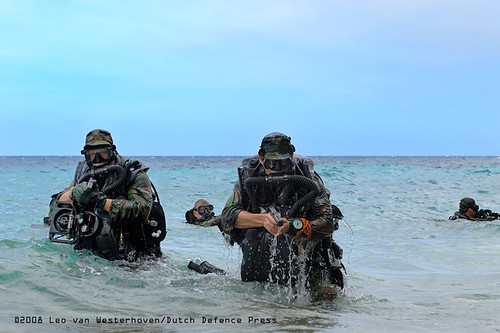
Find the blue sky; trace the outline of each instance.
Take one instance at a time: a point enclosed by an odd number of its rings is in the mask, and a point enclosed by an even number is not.
[[[109,129],[121,155],[250,155],[256,153],[262,137],[269,132],[279,131],[290,135],[298,153],[305,155],[500,155],[500,1],[443,0],[305,1],[283,0],[267,1],[124,1],[0,0],[0,155],[79,155],[87,132],[95,128]]]

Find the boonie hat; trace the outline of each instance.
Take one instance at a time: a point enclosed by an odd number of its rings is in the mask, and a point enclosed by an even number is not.
[[[98,146],[112,146],[114,149],[115,147],[113,144],[113,140],[109,131],[104,130],[100,129],[95,129],[87,134],[84,149],[88,149],[89,147]]]
[[[295,150],[295,148],[291,143],[291,138],[285,134],[277,132],[273,132],[265,136],[262,141],[259,152],[259,155],[267,159],[287,159],[292,157]]]

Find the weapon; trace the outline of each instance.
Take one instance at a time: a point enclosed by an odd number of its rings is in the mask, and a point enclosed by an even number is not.
[[[283,224],[283,222],[275,207],[272,204],[270,207],[269,205],[269,210],[273,218],[276,222],[279,227],[281,227]]]

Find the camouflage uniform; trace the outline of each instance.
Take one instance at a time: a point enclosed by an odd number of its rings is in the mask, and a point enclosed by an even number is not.
[[[198,225],[201,226],[206,227],[219,226],[220,229],[221,219],[221,215],[218,215],[208,220],[199,222]]]
[[[151,249],[144,248],[144,240],[142,236],[144,233],[141,227],[147,221],[151,211],[153,203],[153,197],[152,186],[149,178],[146,173],[148,168],[143,166],[137,161],[132,161],[126,158],[116,154],[113,165],[117,165],[127,170],[127,179],[124,185],[114,190],[106,195],[108,199],[112,199],[109,215],[110,226],[122,239],[130,247],[139,251],[147,251],[151,252]],[[90,170],[88,161],[80,161],[77,166],[74,178],[69,187],[62,191],[52,196],[49,215],[50,216],[55,201],[59,199],[64,192],[72,191],[74,186],[79,183],[79,178]],[[99,133],[100,129],[88,133],[84,149],[92,148],[92,146],[112,145],[113,148],[111,136]],[[110,173],[101,177],[97,177],[97,186],[99,191],[111,184],[117,181],[118,174]],[[152,250],[157,257],[161,254],[159,247]],[[130,168],[129,163],[138,162]],[[77,243],[76,249],[83,247]]]
[[[235,184],[234,189],[223,210],[221,224],[222,229],[227,239],[232,245],[236,242],[241,246],[243,254],[241,269],[241,277],[243,281],[268,281],[294,285],[299,279],[299,270],[304,269],[306,276],[304,282],[307,288],[312,288],[322,283],[331,283],[343,287],[342,265],[340,261],[342,250],[332,240],[332,232],[338,228],[337,222],[333,219],[329,193],[318,174],[314,172],[312,160],[295,154],[293,158],[296,166],[295,174],[304,176],[314,180],[320,190],[317,198],[311,203],[303,207],[299,212],[299,216],[309,220],[312,231],[310,239],[303,244],[288,234],[276,237],[272,236],[264,227],[243,229],[234,227],[239,213],[244,210],[249,211],[250,204],[248,195],[242,188],[245,180],[249,177],[259,177],[265,175],[264,169],[256,156],[245,159],[239,169],[239,179]],[[259,206],[263,208],[271,204],[276,205],[276,198],[280,196],[279,189],[264,187],[257,195],[259,199]],[[301,188],[293,188],[294,193],[298,193],[297,201],[303,193]],[[277,244],[275,251],[270,247],[274,240]],[[282,209],[280,215],[285,216]]]
[[[208,219],[199,221],[193,214],[193,209],[192,209],[186,212],[186,223],[199,226],[206,227],[219,226],[220,229],[220,227],[221,215],[217,216],[214,216]]]
[[[294,155],[294,160],[296,164],[301,164],[307,166],[308,170],[308,174],[312,175],[313,179],[320,189],[319,195],[314,202],[314,209],[303,212],[305,218],[312,218],[310,222],[312,229],[311,241],[315,241],[325,237],[331,236],[334,230],[338,228],[332,216],[332,210],[329,197],[330,193],[324,186],[324,184],[320,177],[313,170],[313,161],[298,155]],[[247,210],[248,201],[243,202],[241,185],[244,180],[236,182],[233,193],[227,201],[223,211],[223,218],[222,222],[223,230],[226,234],[231,234],[238,215],[242,210]],[[258,157],[254,156],[243,161],[242,165],[253,164],[258,168],[254,176],[265,176],[263,167],[258,162]]]
[[[113,227],[120,227],[145,222],[149,215],[153,201],[153,197],[150,180],[146,173],[149,168],[143,167],[138,170],[133,170],[129,178],[134,178],[132,182],[128,184],[126,189],[119,189],[107,196],[112,200],[110,214],[110,220]],[[78,184],[78,178],[89,170],[84,160],[78,164],[74,179],[69,188],[63,191],[71,190],[74,185]],[[97,183],[99,190],[101,190],[106,186],[116,181],[116,174],[111,174]],[[119,155],[116,158],[116,165],[126,168],[126,164],[132,162],[128,159]]]

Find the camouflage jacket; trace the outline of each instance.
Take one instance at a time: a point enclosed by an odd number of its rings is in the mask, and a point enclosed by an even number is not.
[[[203,221],[185,222],[187,223],[204,227],[220,226],[221,220],[221,215],[217,215],[219,216],[215,216],[207,220]]]
[[[132,167],[129,172],[127,181],[124,187],[109,194],[108,198],[113,199],[111,204],[110,213],[110,219],[112,227],[125,227],[146,222],[149,216],[153,202],[153,195],[150,180],[146,173],[149,168],[138,165],[138,167]],[[68,188],[52,196],[50,207],[51,210],[54,202],[64,193],[72,189],[74,185],[78,183],[79,177],[87,171],[88,167],[84,160],[78,164],[74,179]],[[97,183],[100,190],[117,180],[115,174],[111,174]],[[116,164],[126,169],[127,163],[131,162],[130,160],[117,154],[116,160]]]
[[[333,235],[335,221],[333,217],[331,205],[329,197],[330,193],[325,187],[323,182],[319,175],[313,170],[313,162],[308,158],[297,155],[293,155],[296,166],[296,174],[305,176],[314,180],[320,189],[318,197],[308,206],[301,210],[301,217],[308,219],[312,228],[311,242],[317,240]],[[242,189],[242,185],[246,178],[265,175],[264,169],[260,163],[257,156],[253,156],[244,160],[239,170],[239,178],[234,187],[233,192],[227,201],[222,214],[221,226],[224,233],[231,236],[231,243],[235,242],[240,243],[244,229],[239,229],[234,227],[238,214],[244,210],[248,210],[249,205],[249,201],[248,197]],[[266,204],[276,204],[271,201]],[[261,200],[260,204],[265,204]]]

